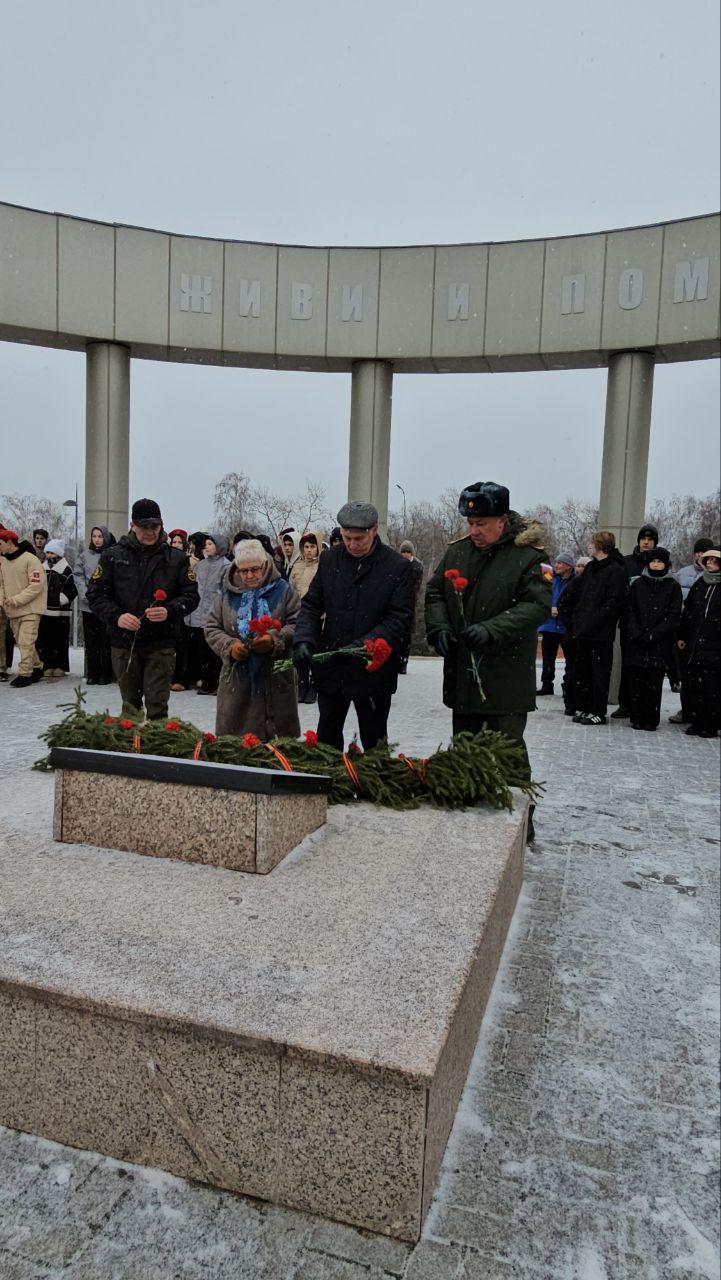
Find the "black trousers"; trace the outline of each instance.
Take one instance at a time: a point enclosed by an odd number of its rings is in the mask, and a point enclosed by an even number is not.
[[[83,611],[82,616],[83,633],[85,644],[86,671],[87,679],[96,683],[110,683],[114,680],[111,656],[110,645],[104,623],[90,611]]]
[[[543,690],[553,691],[555,676],[555,665],[559,647],[563,647],[565,657],[565,639],[562,632],[548,632],[541,632],[541,649],[542,663],[541,686]]]
[[[195,679],[200,681],[203,689],[213,692],[217,691],[222,665],[221,658],[208,646],[202,627],[190,627],[192,634],[190,656],[190,667],[193,672],[197,672]]]
[[[575,706],[578,712],[605,717],[607,713],[607,706],[613,655],[613,641],[596,641],[578,638],[576,642]]]
[[[44,670],[61,670],[65,672],[69,671],[70,618],[66,616],[62,617],[43,615],[40,620],[36,648]]]
[[[663,682],[665,673],[663,668],[647,668],[636,666],[630,666],[625,669],[628,704],[632,724],[647,727],[657,727],[660,721],[660,713]]]
[[[192,644],[193,638],[192,633],[193,629],[183,624],[176,648],[176,661],[172,680],[172,684],[181,684],[186,689],[195,687],[195,679],[192,674]]]
[[[565,666],[562,687],[565,708],[575,713],[576,709],[575,698],[576,651],[576,641],[564,634],[563,641],[563,649],[565,657]]]
[[[342,695],[332,695],[318,691],[318,708],[319,712],[318,733],[319,740],[342,751],[344,747],[343,727],[352,701],[357,715],[362,746],[367,751],[387,736],[387,725],[392,699],[391,693],[376,699],[351,699]]]
[[[692,659],[687,668],[688,708],[692,725],[704,733],[714,733],[721,729],[721,668],[717,666],[701,666]]]

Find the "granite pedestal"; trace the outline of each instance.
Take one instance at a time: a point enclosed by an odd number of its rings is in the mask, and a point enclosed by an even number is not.
[[[76,845],[51,845],[17,859],[9,845],[0,857],[4,918],[0,941],[0,1123],[407,1240],[420,1234],[522,879],[527,801],[517,795],[513,812],[468,811],[448,814],[427,808],[401,815],[365,804],[332,807],[326,823],[266,877]]]
[[[309,834],[325,822],[330,783],[327,777],[196,761],[72,748],[54,748],[50,756],[56,770],[53,837],[60,842],[87,843],[151,856],[185,860],[244,872],[268,873]]]

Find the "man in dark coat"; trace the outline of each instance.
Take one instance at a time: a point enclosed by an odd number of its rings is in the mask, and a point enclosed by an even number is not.
[[[343,728],[351,701],[356,709],[362,745],[367,751],[387,735],[387,724],[392,696],[397,687],[398,654],[401,641],[411,628],[415,602],[412,573],[406,560],[378,537],[378,512],[371,503],[350,501],[338,513],[342,542],[322,554],[316,575],[304,597],[295,630],[294,659],[299,666],[312,661],[314,653],[363,645],[366,640],[385,639],[393,653],[377,670],[369,671],[360,659],[343,655],[313,666],[313,676],[318,691],[319,741],[343,750]]]
[[[616,547],[614,534],[609,531],[599,531],[592,536],[592,557],[583,574],[579,595],[573,611],[573,625],[576,644],[575,722],[598,727],[606,723],[608,693],[612,666],[614,637],[628,589],[628,575],[624,558]]]
[[[629,580],[632,581],[642,574],[648,562],[649,553],[658,545],[659,535],[657,528],[651,524],[643,524],[638,532],[637,542],[632,553],[623,556]],[[620,629],[620,639],[622,652],[622,670],[618,693],[618,708],[611,714],[611,719],[625,719],[630,715],[627,679],[627,664],[623,657],[623,650],[625,646],[625,620],[622,615]],[[672,688],[676,685],[680,678],[677,674],[677,661],[674,653],[670,660],[672,665],[670,673]]]
[[[683,612],[678,632],[678,647],[684,651],[687,662],[688,696],[691,723],[685,732],[691,736],[715,738],[721,726],[721,584],[721,550],[714,548],[701,553],[702,573],[690,590],[683,607]]]
[[[658,547],[648,554],[648,562],[642,573],[631,582],[623,616],[625,640],[623,659],[631,718],[631,727],[638,730],[655,731],[659,723],[664,673],[669,663],[669,654],[675,646],[675,635],[681,615],[682,595],[679,583],[669,576],[670,556],[666,548]]]
[[[140,499],[133,504],[129,533],[103,552],[88,584],[87,601],[94,614],[104,622],[109,636],[113,669],[122,697],[122,714],[129,718],[140,718],[145,701],[145,715],[149,720],[167,717],[170,687],[176,658],[176,646],[185,617],[198,606],[199,598],[194,571],[186,554],[169,545],[158,504],[154,500]]]
[[[453,734],[465,731],[477,733],[485,726],[506,733],[525,748],[524,735],[528,712],[535,709],[537,628],[551,615],[551,573],[543,564],[543,554],[538,545],[543,530],[537,525],[529,526],[511,509],[508,489],[493,482],[479,482],[464,489],[459,498],[459,510],[467,519],[469,535],[451,544],[427,584],[425,602],[426,630],[429,643],[444,660],[443,702],[453,710]],[[529,823],[528,840],[533,839],[533,826]],[[526,754],[527,778],[532,776]]]

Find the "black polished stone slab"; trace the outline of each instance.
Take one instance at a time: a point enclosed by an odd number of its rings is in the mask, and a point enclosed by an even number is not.
[[[50,752],[50,762],[54,768],[136,778],[161,782],[263,794],[328,794],[332,782],[327,776],[201,761],[188,760],[142,754],[105,751],[77,748],[53,747]]]

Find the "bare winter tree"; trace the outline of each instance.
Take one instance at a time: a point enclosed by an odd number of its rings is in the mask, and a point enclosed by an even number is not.
[[[674,495],[669,499],[657,499],[650,507],[648,518],[659,530],[660,543],[669,550],[674,568],[690,563],[692,559],[694,542],[700,537],[709,537],[717,546],[720,536],[720,514],[721,492],[717,491],[707,497],[697,498],[692,495]]]
[[[525,513],[527,518],[537,520],[544,525],[546,532],[546,549],[551,557],[563,551],[568,551],[576,555],[587,554],[588,544],[592,533],[598,529],[598,507],[585,500],[567,498],[557,509],[545,504],[535,507],[532,511]]]
[[[215,531],[224,535],[231,539],[238,530],[246,527],[253,517],[253,492],[251,482],[244,473],[227,473],[215,486],[214,497],[214,512],[213,523]]]
[[[3,494],[0,498],[0,519],[6,527],[14,529],[22,537],[31,540],[33,528],[43,528],[48,530],[51,538],[61,538],[65,541],[69,559],[73,559],[74,545],[75,518],[72,510],[51,499],[35,495]],[[79,540],[82,545],[83,535],[82,527],[79,527]]]

